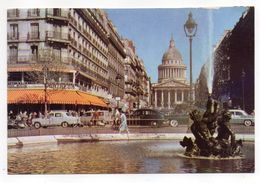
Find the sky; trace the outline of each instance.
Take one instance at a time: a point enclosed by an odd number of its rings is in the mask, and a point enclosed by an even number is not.
[[[189,62],[190,58],[189,53],[189,40],[186,36],[184,30],[184,25],[188,17],[189,12],[191,12],[196,23],[198,24],[196,36],[193,38],[192,45],[193,78],[193,82],[198,78],[202,65],[210,58],[213,48],[221,39],[225,30],[229,30],[233,28],[246,9],[246,7],[236,7],[206,8],[172,8],[168,9],[164,8],[142,9],[104,9],[108,14],[109,19],[111,19],[119,34],[123,37],[133,40],[135,45],[137,54],[144,62],[147,73],[153,83],[158,81],[158,65],[162,63],[162,56],[168,49],[172,33],[175,42],[175,46],[180,52],[184,62],[187,66],[187,79],[189,82]]]

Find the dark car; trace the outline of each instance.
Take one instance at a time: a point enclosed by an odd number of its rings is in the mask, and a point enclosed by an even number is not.
[[[144,109],[139,109],[135,111],[130,115],[128,115],[128,121],[129,125],[137,125],[154,126],[158,126],[156,127],[165,126],[171,126],[175,127],[179,124],[178,123],[177,121],[173,119],[169,119],[164,116],[164,114],[157,110],[153,109],[149,109],[143,108]]]

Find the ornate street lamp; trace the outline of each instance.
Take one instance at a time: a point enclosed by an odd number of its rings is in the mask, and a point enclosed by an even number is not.
[[[184,25],[184,30],[187,38],[188,37],[189,37],[190,47],[190,101],[191,103],[193,99],[192,94],[193,93],[192,90],[192,36],[193,38],[196,34],[197,30],[197,25],[193,18],[192,17],[192,13],[190,12],[188,16],[188,19]]]

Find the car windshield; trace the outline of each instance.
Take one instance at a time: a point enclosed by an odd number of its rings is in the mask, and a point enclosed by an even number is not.
[[[66,115],[69,116],[73,116],[71,114],[67,112]]]

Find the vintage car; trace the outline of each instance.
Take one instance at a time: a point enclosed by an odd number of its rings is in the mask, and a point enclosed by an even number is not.
[[[230,109],[229,111],[231,114],[231,118],[230,123],[237,124],[244,124],[245,126],[249,126],[254,125],[255,121],[254,116],[248,114],[244,111],[239,109]]]
[[[164,114],[159,111],[154,109],[144,108],[143,109],[139,109],[135,111],[131,114],[126,117],[128,117],[127,121],[128,120],[129,125],[136,125],[155,126],[160,127],[163,126],[170,126],[174,127],[178,126],[178,121],[174,119],[170,119],[165,116]]]
[[[40,118],[36,118],[32,119],[32,125],[37,129],[41,127],[58,126],[66,127],[71,126],[81,126],[80,118],[75,116],[73,116],[69,113],[65,111],[53,111],[49,113],[48,113],[47,117]]]
[[[14,120],[8,119],[8,129],[21,129],[25,128],[25,124],[21,121]]]
[[[110,112],[106,110],[100,110],[96,111],[92,110],[93,111],[88,111],[83,114],[80,118],[82,124],[88,126],[104,126],[112,123],[112,117]]]

